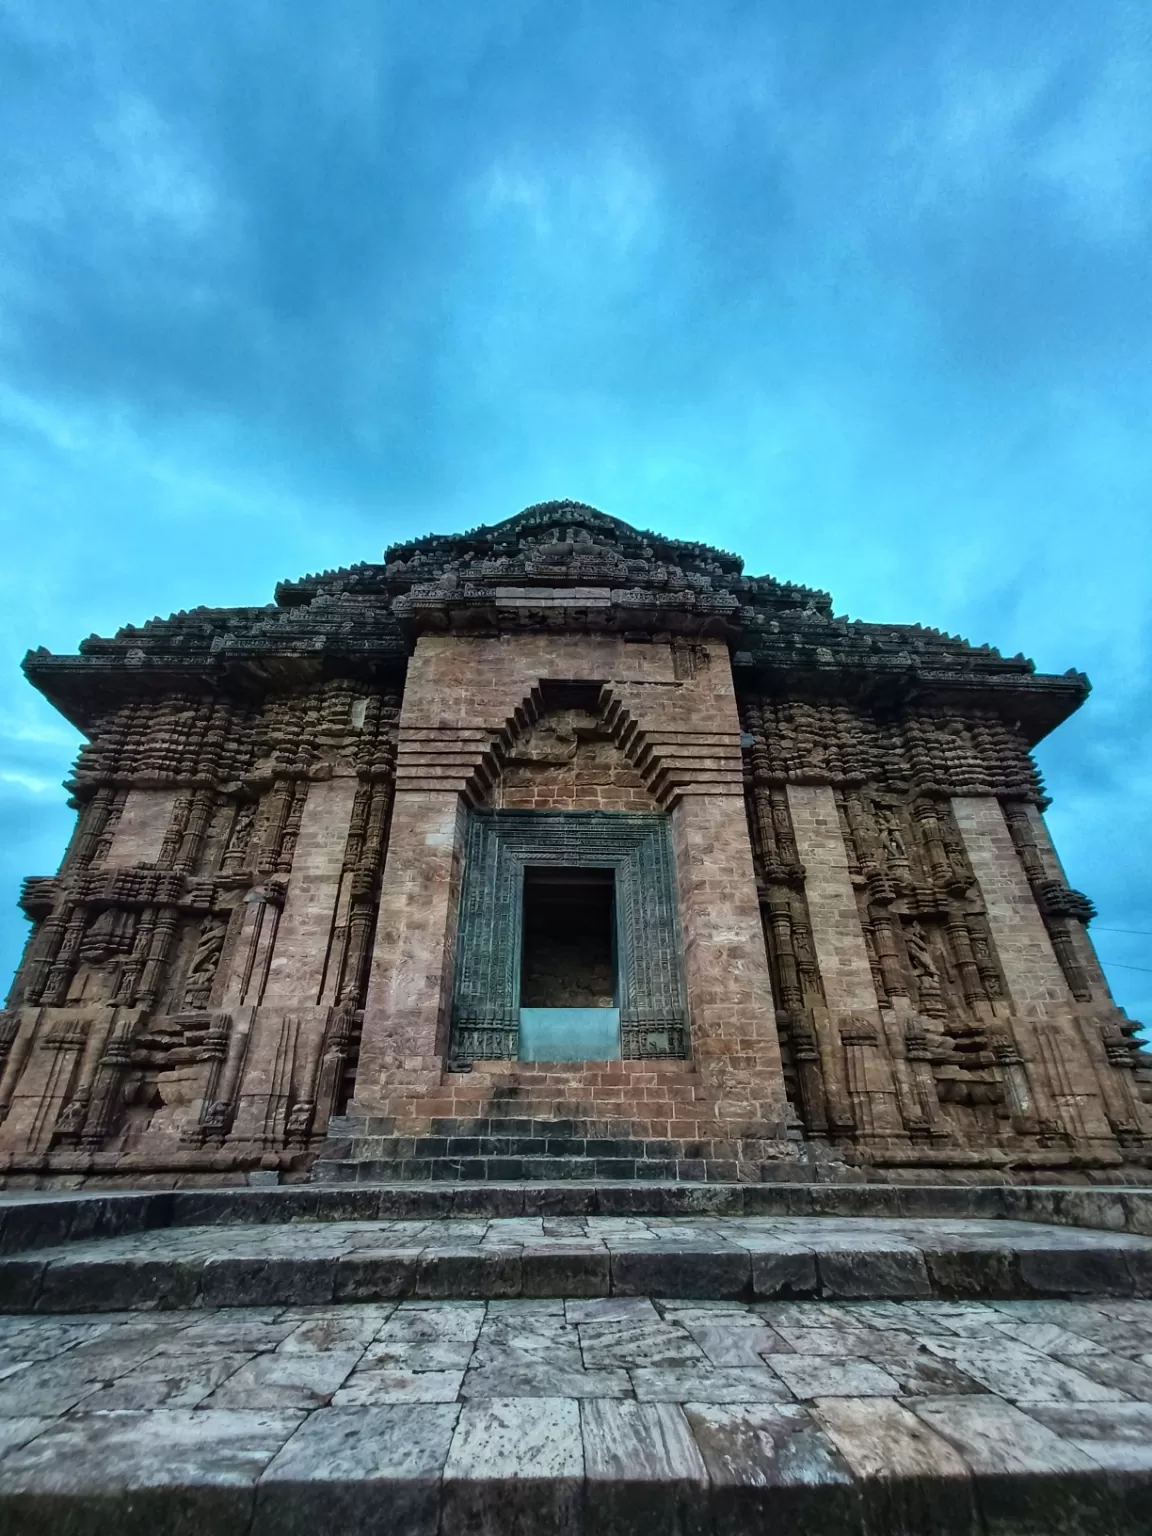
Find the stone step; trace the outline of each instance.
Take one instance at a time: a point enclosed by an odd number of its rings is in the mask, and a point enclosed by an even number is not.
[[[432,1134],[364,1134],[369,1122],[343,1121],[339,1134],[328,1136],[313,1167],[313,1178],[320,1183],[438,1179],[505,1180],[628,1178],[709,1180],[715,1182],[758,1176],[754,1168],[749,1172],[749,1149],[706,1136],[653,1137],[633,1134],[633,1123],[625,1121],[615,1134],[606,1134],[604,1124],[568,1119],[443,1119],[433,1122]]]
[[[635,1120],[624,1117],[607,1117],[598,1114],[581,1116],[546,1116],[510,1115],[474,1117],[436,1117],[430,1121],[429,1131],[433,1135],[491,1135],[495,1136],[522,1135],[548,1138],[561,1137],[605,1138],[635,1135]],[[645,1115],[644,1123],[662,1117]]]
[[[310,1184],[262,1183],[254,1187],[100,1190],[70,1192],[0,1191],[0,1256],[61,1244],[190,1227],[398,1220],[605,1217],[745,1216],[763,1218],[1011,1220],[1152,1236],[1152,1189],[1132,1187],[1031,1186],[833,1182],[847,1172],[841,1165],[774,1165],[775,1180],[758,1183],[568,1181],[531,1183],[509,1182]]]
[[[619,1157],[668,1159],[684,1155],[683,1144],[674,1141],[625,1138],[603,1138],[566,1135],[519,1135],[459,1135],[420,1137],[409,1136],[365,1137],[326,1143],[324,1157],[352,1160],[391,1160],[414,1157],[430,1158],[453,1157]]]
[[[462,1181],[453,1186],[398,1182],[350,1185],[279,1184],[275,1178],[250,1176],[250,1186],[88,1190],[70,1192],[0,1191],[0,1254],[49,1243],[173,1226],[307,1220],[437,1219],[450,1216],[679,1215],[689,1213],[771,1216],[879,1217],[1013,1219],[1152,1235],[1152,1187],[1053,1185],[870,1183],[840,1164],[780,1163],[764,1167],[764,1182],[703,1184],[698,1182],[616,1184],[601,1181],[547,1184]]]
[[[474,1181],[631,1180],[706,1179],[708,1166],[703,1159],[693,1162],[673,1157],[663,1159],[635,1156],[491,1155],[417,1156],[375,1159],[362,1156],[345,1160],[324,1158],[315,1164],[312,1176],[317,1183],[369,1182],[378,1183],[430,1180]],[[735,1178],[737,1164],[714,1164],[717,1179]]]
[[[880,1330],[851,1303],[726,1304],[710,1325],[695,1304],[635,1299],[347,1306],[270,1313],[242,1307],[108,1317],[77,1326],[47,1315],[16,1320],[26,1359],[1,1383],[0,1528],[14,1536],[226,1536],[345,1536],[376,1531],[408,1536],[507,1536],[533,1532],[572,1536],[742,1536],[770,1532],[831,1536],[1039,1536],[1134,1536],[1148,1531],[1152,1472],[1152,1394],[1138,1364],[1102,1352],[1066,1357],[1068,1341],[1138,1331],[1149,1306],[1061,1303],[1059,1327],[1035,1328],[1032,1302],[963,1309],[962,1334],[951,1332],[948,1304],[880,1307]],[[830,1328],[845,1340],[838,1359],[823,1353]],[[887,1327],[905,1346],[877,1353]]]
[[[228,1306],[312,1306],[341,1302],[381,1302],[409,1297],[470,1299],[646,1296],[749,1301],[779,1298],[874,1299],[999,1299],[1083,1296],[1140,1298],[1152,1296],[1152,1238],[1006,1221],[695,1216],[675,1218],[506,1219],[262,1223],[166,1229],[36,1248],[0,1260],[0,1312],[76,1313]]]
[[[441,1117],[431,1121],[431,1134],[435,1136],[521,1136],[550,1139],[599,1137],[604,1134],[594,1128],[604,1122],[602,1117],[562,1117],[506,1116],[502,1117],[478,1117],[474,1119]],[[630,1125],[630,1121],[620,1121],[615,1123]]]

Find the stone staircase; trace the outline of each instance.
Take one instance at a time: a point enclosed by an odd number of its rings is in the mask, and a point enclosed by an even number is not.
[[[601,1127],[586,1120],[490,1116],[468,1120],[436,1119],[429,1136],[396,1135],[393,1119],[376,1117],[344,1117],[331,1123],[328,1140],[312,1174],[317,1182],[441,1180],[672,1179],[706,1178],[708,1159],[683,1157],[684,1145],[667,1140],[593,1134]],[[727,1173],[715,1167],[712,1177],[735,1178],[735,1159]]]
[[[724,1182],[758,1177],[762,1146],[756,1139],[738,1143],[722,1139],[714,1120],[713,1095],[688,1063],[606,1062],[563,1068],[487,1064],[470,1074],[445,1074],[445,1084],[436,1096],[385,1107],[386,1113],[334,1117],[312,1175],[315,1182],[634,1180],[682,1180]]]

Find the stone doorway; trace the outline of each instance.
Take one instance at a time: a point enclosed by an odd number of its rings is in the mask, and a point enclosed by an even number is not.
[[[462,1064],[477,1059],[540,1060],[596,1060],[643,1057],[682,1058],[687,1055],[687,1012],[682,970],[683,954],[668,816],[661,813],[478,811],[470,813],[461,892],[449,1061]],[[559,1022],[524,1018],[531,997],[553,1012],[561,994],[594,1016],[581,1026],[599,1034],[572,1054],[542,1056],[532,1038],[533,1026]],[[585,942],[562,956],[564,924],[580,924]],[[613,1050],[606,1050],[609,1026],[614,1029]],[[578,1020],[568,1020],[571,1045]]]
[[[519,1059],[529,1061],[618,1060],[620,1053],[615,927],[615,876],[613,868],[528,866],[524,870],[522,938],[521,942]]]

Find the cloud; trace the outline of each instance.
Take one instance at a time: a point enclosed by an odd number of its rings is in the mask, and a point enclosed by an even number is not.
[[[546,495],[576,495],[633,520],[741,550],[750,566],[833,590],[839,608],[865,618],[924,621],[1093,674],[1094,698],[1041,752],[1073,875],[1123,926],[1138,927],[1152,794],[1136,759],[1152,668],[1143,617],[1148,598],[1152,311],[1147,302],[1147,225],[1152,179],[1151,40],[1143,8],[1126,0],[995,0],[790,3],[786,0],[588,0],[584,3],[333,0],[201,0],[121,10],[86,0],[11,0],[0,17],[0,427],[8,560],[0,564],[0,715],[45,730],[52,714],[18,679],[25,645],[71,650],[83,635],[197,603],[266,602],[276,578],[374,556],[390,540],[497,518]],[[69,816],[56,790],[76,745],[11,736],[0,748],[0,807],[34,839],[8,854],[6,881],[53,863]]]

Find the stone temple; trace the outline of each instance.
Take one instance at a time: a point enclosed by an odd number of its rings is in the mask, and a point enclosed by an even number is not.
[[[34,927],[0,1032],[0,1529],[15,1536],[338,1536],[387,1531],[402,1536],[752,1536],[1152,1536],[1152,1080],[1133,1025],[1112,1003],[1086,933],[1091,904],[1067,885],[1046,832],[1031,747],[1083,701],[1088,684],[919,627],[847,623],[822,593],[744,574],[735,556],[643,532],[581,504],[551,501],[489,528],[392,547],[383,562],[283,584],[272,607],[193,611],[25,661],[30,680],[88,736],[72,782],[78,825],[58,875],[29,878],[21,898]]]
[[[58,874],[29,877],[20,900],[34,927],[0,1029],[0,1176],[11,1186],[349,1181],[626,1179],[725,1182],[1140,1183],[1152,1148],[1152,1081],[1132,1024],[1113,1003],[1086,931],[1092,903],[1067,884],[1041,815],[1046,799],[1029,751],[1085,700],[1088,683],[916,625],[855,623],[835,615],[827,594],[744,572],[735,555],[643,531],[577,502],[542,503],[490,527],[393,546],[383,561],[282,583],[273,606],[195,610],[83,642],[77,655],[28,654],[28,679],[88,737],[70,784],[77,826]]]

